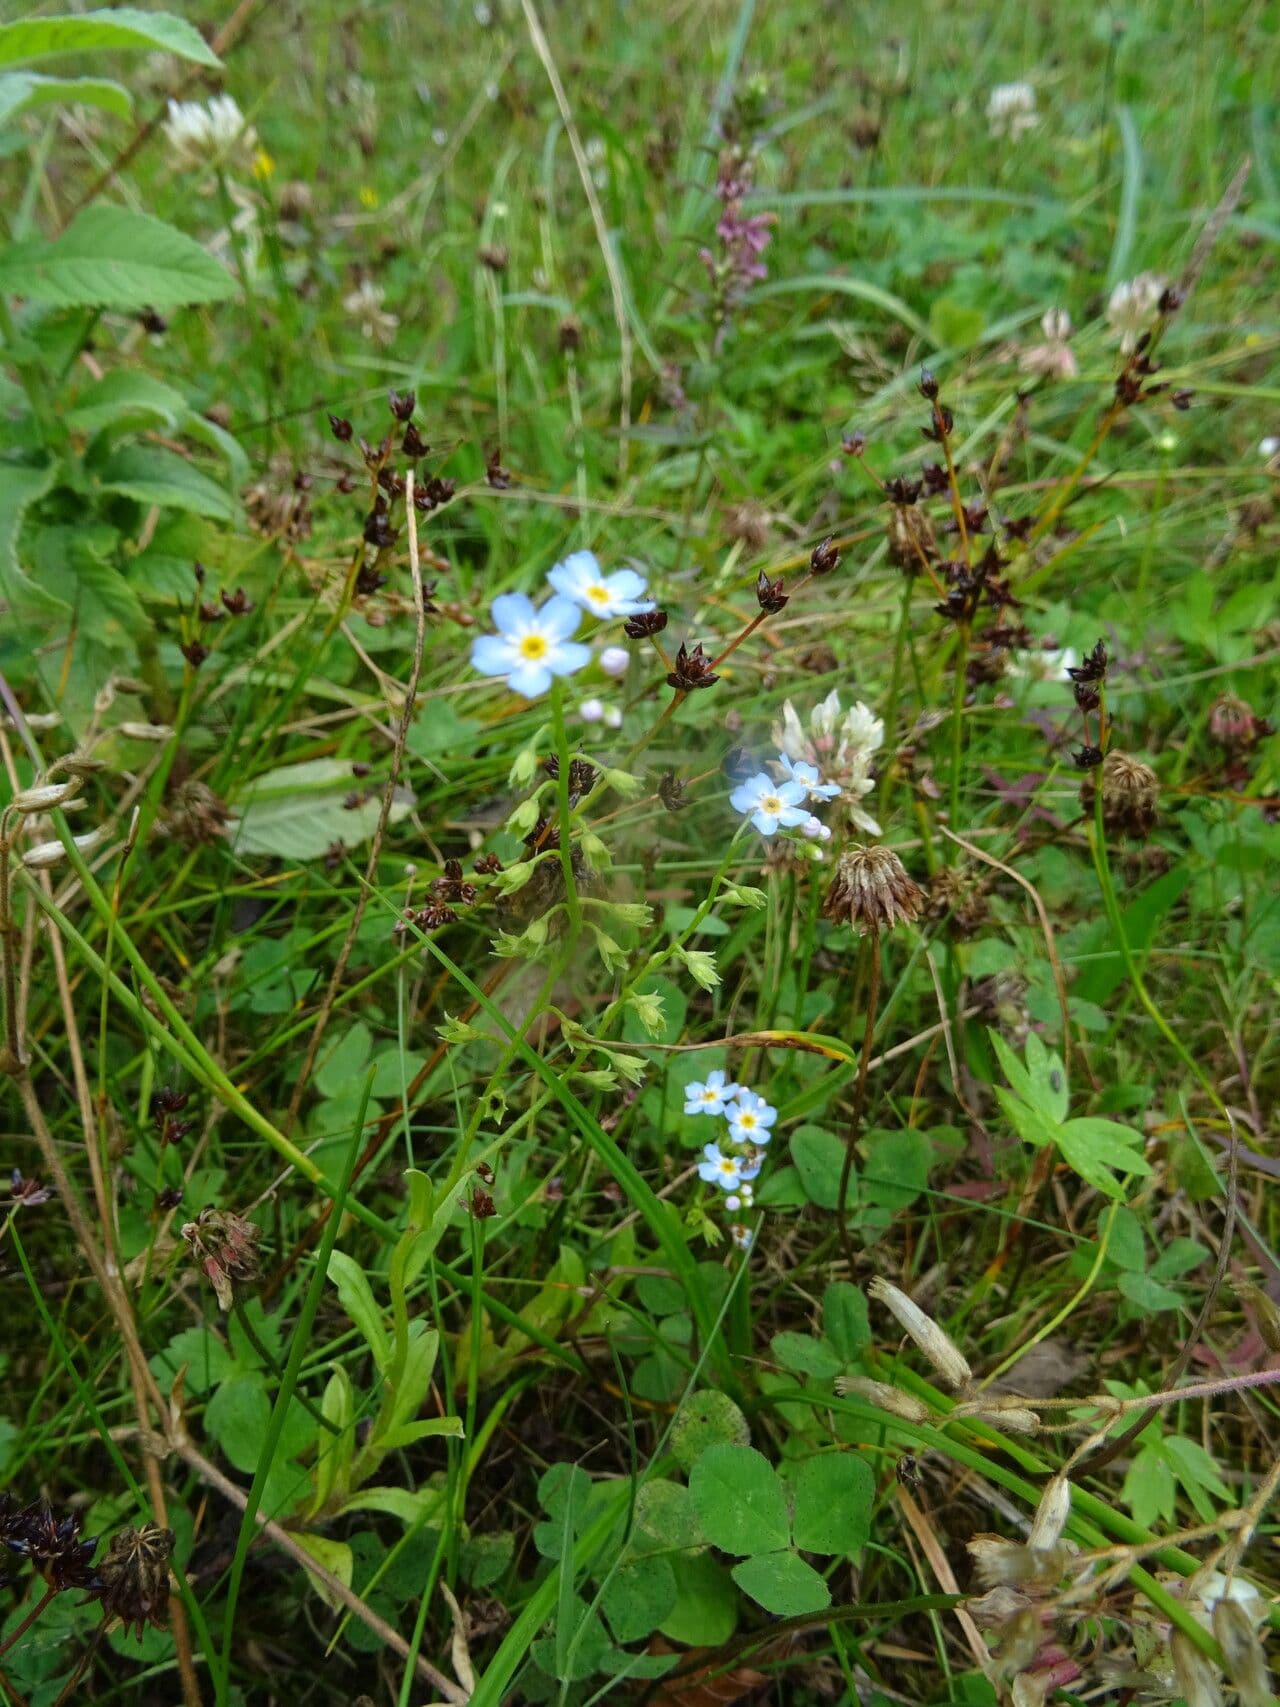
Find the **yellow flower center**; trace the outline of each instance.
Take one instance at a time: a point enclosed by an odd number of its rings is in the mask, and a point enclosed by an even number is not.
[[[782,811],[782,804],[780,800],[777,796],[764,796],[760,803],[762,808],[768,813],[776,813]]]
[[[522,657],[529,660],[538,660],[544,657],[548,649],[548,644],[544,636],[535,633],[526,635],[519,643],[519,652]]]
[[[598,584],[590,586],[586,589],[588,598],[594,603],[607,603],[609,598],[608,588]]]
[[[756,1116],[749,1111],[742,1111],[739,1116],[738,1124],[748,1129],[752,1129],[757,1123]]]

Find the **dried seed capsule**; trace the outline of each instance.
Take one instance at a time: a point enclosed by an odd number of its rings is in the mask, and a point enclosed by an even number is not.
[[[904,1293],[882,1277],[876,1276],[868,1288],[869,1295],[884,1304],[946,1382],[956,1388],[965,1387],[972,1379],[972,1372],[965,1358],[942,1328]]]

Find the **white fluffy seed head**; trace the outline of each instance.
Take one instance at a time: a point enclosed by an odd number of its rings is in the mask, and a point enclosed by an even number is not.
[[[957,1389],[968,1385],[972,1378],[971,1368],[959,1349],[940,1326],[897,1287],[882,1277],[875,1277],[868,1288],[870,1296],[883,1303],[945,1381]]]

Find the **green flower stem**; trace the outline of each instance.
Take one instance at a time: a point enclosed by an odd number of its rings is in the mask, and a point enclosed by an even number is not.
[[[599,1022],[599,1030],[603,1033],[609,1024],[619,1016],[629,996],[644,978],[654,975],[698,931],[714,906],[721,885],[734,859],[742,832],[741,826],[731,840],[725,856],[713,877],[706,896],[682,931],[667,944],[652,953],[638,970],[631,975],[616,998],[604,1009]]]
[[[237,1087],[211,1057],[174,1006],[145,959],[126,932],[117,926],[115,939],[142,986],[149,992],[164,1023],[141,1003],[37,884],[27,879],[28,891],[92,970],[108,982],[118,1001],[166,1051],[272,1147],[285,1162],[334,1201],[338,1190],[319,1166],[271,1123]],[[63,825],[63,840],[93,908],[104,922],[110,921],[110,905]],[[394,1228],[354,1198],[347,1205],[348,1210],[384,1240],[394,1237]]]
[[[903,588],[899,619],[895,640],[884,720],[884,726],[887,746],[884,769],[880,781],[878,801],[878,814],[882,824],[886,815],[895,773],[897,746],[897,712],[900,696],[904,657],[909,633],[911,602],[914,586],[914,576],[903,570]]]
[[[1132,987],[1141,1004],[1161,1034],[1196,1079],[1221,1115],[1229,1120],[1227,1108],[1219,1092],[1169,1024],[1148,991],[1126,936],[1110,869],[1102,820],[1102,790],[1100,784],[1095,792],[1095,818],[1089,829],[1090,847],[1106,911],[1116,941],[1120,949]]]
[[[694,1261],[673,1213],[659,1200],[636,1165],[562,1081],[559,1073],[526,1042],[521,1031],[432,937],[426,937],[424,947],[441,966],[500,1029],[522,1061],[536,1073],[639,1212],[686,1293],[704,1346],[711,1349],[719,1378],[733,1397],[741,1386],[714,1320]]]
[[[954,663],[954,676],[951,726],[951,763],[949,781],[948,817],[951,830],[958,832],[961,785],[964,759],[965,729],[964,711],[969,628],[967,623],[961,623],[957,633],[957,645]],[[947,863],[954,863],[959,856],[959,850],[953,845],[947,850]]]
[[[229,1698],[236,1606],[249,1546],[256,1532],[256,1516],[274,1463],[276,1451],[300,1375],[313,1324],[327,1280],[328,1267],[347,1198],[373,1082],[372,1069],[366,1079],[332,1213],[327,1219],[310,1282],[291,1337],[290,1351],[277,1393],[253,1480],[244,1508],[234,1556],[229,1573],[224,1610],[222,1653],[215,1674],[216,1702],[222,1707]]]
[[[577,891],[573,868],[572,843],[572,814],[570,804],[570,769],[572,761],[564,709],[565,686],[562,677],[553,681],[552,701],[553,725],[559,768],[557,788],[559,838],[559,856],[565,891],[570,941],[576,942],[582,930],[581,902]]]
[[[931,1449],[997,1484],[1032,1508],[1038,1504],[1044,1488],[1007,1468],[995,1455],[982,1452],[935,1425],[909,1423],[858,1400],[796,1391],[761,1395],[756,1404],[773,1408],[798,1402],[861,1418],[912,1446]],[[1200,1568],[1200,1561],[1175,1545],[1159,1546],[1158,1538],[1116,1508],[1072,1482],[1072,1509],[1066,1531],[1088,1548],[1111,1546],[1113,1538],[1128,1546],[1151,1546],[1154,1562],[1187,1578]],[[1143,1567],[1134,1564],[1130,1572],[1131,1580],[1161,1613],[1185,1633],[1209,1659],[1221,1666],[1221,1654],[1211,1634],[1196,1620],[1189,1608]],[[973,1424],[972,1432],[1033,1475],[1047,1479],[1057,1468],[1018,1442],[986,1424]],[[927,1401],[945,1416],[955,1403],[908,1369],[893,1367],[894,1382]]]

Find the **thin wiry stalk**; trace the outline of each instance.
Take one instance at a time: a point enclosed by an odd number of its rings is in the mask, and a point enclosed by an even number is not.
[[[411,666],[392,752],[390,768],[362,882],[341,949],[336,960],[293,1089],[284,1126],[290,1129],[296,1124],[305,1092],[359,931],[367,901],[376,881],[378,865],[400,776],[407,739],[415,711],[425,649],[426,614],[417,535],[413,467],[406,472],[405,507],[409,547],[409,557],[415,605],[415,637]]]
[[[866,1002],[866,1020],[855,1088],[854,1099],[845,1141],[845,1151],[838,1189],[836,1213],[843,1253],[848,1266],[852,1271],[853,1254],[846,1210],[847,1198],[856,1144],[860,1134],[865,1105],[865,1099],[871,1052],[874,1037],[880,986],[881,964],[879,930],[871,930],[866,938],[869,952],[869,975]]]

